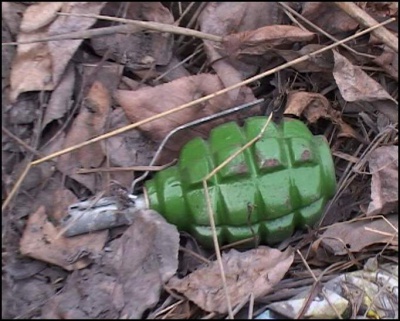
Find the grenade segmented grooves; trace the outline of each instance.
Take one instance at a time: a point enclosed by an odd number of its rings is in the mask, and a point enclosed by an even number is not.
[[[207,181],[213,210],[218,238],[220,244],[230,243],[258,235],[262,244],[274,244],[291,236],[295,229],[313,225],[319,218],[328,200],[334,195],[336,187],[335,171],[330,148],[324,136],[313,136],[305,124],[295,119],[285,119],[278,125],[271,122],[268,126],[261,139],[238,155]],[[261,116],[248,118],[242,128],[232,121],[212,129],[208,142],[198,137],[190,141],[182,148],[178,164],[155,174],[154,178],[145,182],[145,193],[149,207],[159,212],[171,223],[177,225],[178,229],[189,232],[205,247],[213,247],[212,235],[202,181],[212,170],[249,141],[258,135],[265,124],[266,118]]]

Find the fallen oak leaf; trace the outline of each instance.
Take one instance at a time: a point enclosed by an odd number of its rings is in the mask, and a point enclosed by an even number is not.
[[[292,264],[294,257],[294,253],[292,248],[287,248],[284,252],[265,246],[260,246],[256,249],[252,249],[245,252],[239,252],[233,249],[226,253],[223,253],[222,258],[229,296],[233,307],[241,303],[248,298],[249,294],[253,292],[255,300],[271,292],[273,287],[282,279]],[[218,262],[214,261],[207,266],[197,270],[182,279],[175,277],[171,278],[166,286],[181,293],[204,310],[210,312],[227,313],[228,309],[222,283]]]

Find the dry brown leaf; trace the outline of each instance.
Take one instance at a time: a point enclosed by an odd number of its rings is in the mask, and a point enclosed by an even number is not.
[[[11,91],[10,92],[10,101],[15,102],[19,94],[27,91],[48,90],[52,90],[55,85],[51,78],[52,68],[52,62],[49,53],[47,43],[35,43],[31,44],[18,45],[17,52],[12,63],[10,78]],[[38,31],[33,34],[27,34],[20,32],[17,38],[17,41],[27,41],[47,36],[47,31]]]
[[[48,317],[70,317],[83,316],[87,318],[106,319],[137,319],[142,317],[144,311],[156,305],[159,300],[163,286],[176,272],[178,264],[179,234],[176,227],[166,222],[164,218],[154,211],[148,210],[138,212],[134,219],[133,223],[124,233],[121,237],[111,242],[108,250],[99,260],[99,264],[95,263],[88,269],[74,272],[68,279],[62,293],[52,298],[44,308]]]
[[[231,250],[227,253],[223,254],[222,258],[229,296],[233,307],[247,300],[250,294],[253,293],[255,299],[265,295],[271,291],[273,287],[282,279],[292,264],[294,257],[293,249],[289,248],[282,252],[278,250],[264,246],[260,246],[256,249],[252,249],[242,253],[235,250]],[[218,263],[214,261],[209,266],[199,269],[182,279],[175,277],[171,278],[167,285],[171,288],[183,294],[189,299],[205,310],[210,312],[227,313],[228,310],[224,292]]]
[[[372,101],[388,99],[393,101],[393,99],[381,85],[369,76],[359,67],[354,65],[345,57],[334,50],[334,55],[335,65],[333,71],[333,75],[341,94],[346,101]]]
[[[144,311],[149,308],[153,307],[158,302],[160,294],[164,284],[176,273],[178,266],[179,233],[175,225],[169,224],[161,215],[154,211],[150,210],[143,210],[136,214],[133,223],[119,240],[118,247],[116,251],[109,257],[116,271],[118,271],[119,279],[123,287],[125,305],[122,311],[122,315],[127,315],[132,319],[141,318]]]
[[[111,98],[108,90],[100,81],[95,81],[90,89],[80,112],[73,122],[64,144],[65,148],[78,144],[104,133],[104,127],[111,108]],[[96,188],[100,189],[102,187],[95,184],[95,174],[75,174],[76,169],[81,167],[92,168],[98,167],[104,160],[104,154],[100,143],[94,143],[70,153],[60,156],[57,161],[57,168],[65,174],[80,182],[94,193]]]
[[[301,91],[297,92],[293,92],[289,93],[285,110],[285,114],[290,114],[298,116],[302,115],[311,123],[315,123],[320,118],[330,119],[335,124],[338,126],[340,131],[337,137],[352,137],[365,144],[368,144],[362,136],[341,118],[341,113],[333,109],[326,97],[318,93],[304,92]]]
[[[10,98],[11,102],[15,102],[19,94],[25,92],[30,91],[53,90],[58,83],[65,69],[71,58],[83,40],[68,40],[44,42],[18,45],[17,53],[12,64],[12,68],[10,78],[11,87]],[[56,15],[56,12],[60,10],[61,3],[61,12],[76,13],[90,13],[97,14],[105,3],[99,2],[90,3],[86,2],[63,2],[49,3],[41,2],[31,5],[25,12],[21,24],[23,27],[17,37],[17,41],[28,41],[60,34],[87,29],[95,23],[96,19],[82,19],[81,17],[63,16]],[[38,16],[37,12],[41,12]]]
[[[47,218],[45,207],[41,206],[36,212],[31,214],[29,218],[23,235],[20,241],[20,250],[22,254],[33,258],[57,265],[69,271],[86,267],[91,262],[84,258],[74,261],[73,258],[85,250],[88,253],[98,254],[102,249],[108,237],[108,231],[101,231],[79,236],[72,238],[58,237],[59,231]]]
[[[276,2],[209,2],[198,18],[200,29],[203,32],[221,36],[226,36],[230,34],[245,31],[252,30],[270,25],[277,25],[286,22],[286,17]],[[218,74],[225,87],[228,87],[243,80],[253,75],[257,72],[259,65],[255,63],[246,63],[232,57],[225,58],[226,53],[222,51],[218,50],[218,45],[210,41],[204,41],[204,47],[209,61],[212,67]],[[236,100],[239,90],[231,90],[228,94],[231,99]]]
[[[140,69],[153,67],[156,65],[167,65],[172,58],[173,35],[168,33],[152,33],[136,32],[138,33],[124,34],[120,33],[92,38],[91,43],[96,53],[103,57],[108,50],[110,55],[108,57],[113,60],[123,64],[132,69]],[[102,11],[102,15],[121,17],[126,19],[152,21],[167,24],[173,24],[174,20],[172,15],[166,7],[159,2],[108,2]],[[114,22],[106,21],[99,21],[96,26],[101,27],[111,26]]]
[[[338,223],[327,228],[321,237],[323,246],[336,255],[344,255],[348,253],[347,251],[354,252],[358,252],[365,248],[365,247],[379,243],[388,243],[394,245],[398,245],[398,236],[396,235],[398,227],[398,215],[391,215],[386,217],[389,222],[395,227],[395,229],[382,218],[376,219],[372,221],[366,220],[362,220],[354,222],[348,222]]]
[[[25,33],[29,33],[34,32],[43,27],[44,27],[56,19],[57,13],[63,6],[63,2],[38,2],[34,3],[27,8],[24,14],[24,17],[22,21],[20,26],[20,30]]]
[[[339,8],[333,3],[329,2],[304,2],[303,5],[302,16],[315,24],[326,32],[332,35],[345,34],[349,32],[354,31],[358,26],[358,22],[356,21]]]
[[[52,60],[52,76],[54,84],[57,84],[69,62],[84,39],[78,39],[76,40],[70,40],[52,41],[48,43],[49,52]],[[91,27],[96,21],[96,19],[78,17],[74,16],[58,16],[56,20],[49,26],[48,32],[48,36],[55,36],[60,34],[79,31],[83,31]],[[64,2],[61,12],[65,13],[84,14],[99,14],[106,2]]]
[[[285,25],[273,25],[271,26],[267,26],[256,29],[228,35],[223,38],[224,52],[228,55],[232,55],[236,56],[241,54],[258,55],[262,55],[272,49],[278,47],[283,47],[283,48],[296,42],[309,41],[314,38],[314,33],[307,31],[295,26]]]
[[[168,110],[223,89],[223,86],[217,75],[201,74],[199,75],[182,78],[156,87],[144,88],[134,91],[116,90],[115,97],[124,110],[127,117],[133,123],[147,118]],[[149,123],[142,125],[139,129],[146,133],[146,135],[156,142],[160,142],[172,130],[181,125],[202,117],[211,115],[217,112],[254,100],[254,96],[248,87],[242,87],[240,96],[237,101],[233,101],[225,94],[211,99],[204,103],[191,107]],[[172,137],[167,144],[166,148],[172,151],[177,151],[191,138],[198,136],[206,136],[210,129],[223,122],[225,122],[229,119],[235,119],[236,115],[194,127]],[[170,157],[166,162],[171,161]],[[177,155],[173,153],[173,158]]]
[[[372,201],[369,205],[367,213],[368,216],[382,214],[386,214],[398,210],[398,146],[393,145],[391,146],[383,146],[379,147],[372,152],[368,158],[370,173],[372,174],[371,191],[371,197]]]
[[[304,115],[310,123],[314,123],[320,118],[331,118],[329,117],[331,107],[329,102],[326,97],[320,94],[316,93],[304,92],[300,91],[298,92],[290,92],[288,96],[285,110],[285,114],[290,114],[298,116]]]
[[[75,72],[74,68],[71,64],[66,70],[65,73],[60,80],[60,82],[55,88],[52,94],[49,102],[46,109],[42,125],[42,130],[49,123],[54,120],[62,118],[71,106],[71,98],[73,93],[75,82]]]

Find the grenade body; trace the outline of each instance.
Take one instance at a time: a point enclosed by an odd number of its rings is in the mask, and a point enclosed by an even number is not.
[[[207,181],[219,243],[225,244],[252,237],[256,234],[262,244],[274,244],[291,236],[295,229],[313,225],[319,219],[328,200],[334,195],[336,187],[335,171],[330,148],[324,136],[313,136],[304,123],[294,119],[285,119],[279,125],[271,122],[260,139],[233,159]],[[249,141],[259,134],[266,121],[266,117],[253,117],[246,120],[242,128],[234,122],[227,123],[214,128],[211,132],[208,141],[198,138],[189,141],[182,149],[178,163],[174,166],[159,172],[150,180],[146,181],[144,190],[148,206],[161,214],[171,223],[177,225],[178,229],[190,232],[204,247],[212,247],[213,244],[206,199],[202,181],[212,170]]]

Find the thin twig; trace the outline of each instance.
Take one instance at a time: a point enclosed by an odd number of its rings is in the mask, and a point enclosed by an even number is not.
[[[227,286],[225,274],[218,242],[217,235],[215,231],[215,224],[213,212],[211,205],[208,187],[207,182],[204,178],[203,181],[203,187],[205,195],[207,202],[207,211],[209,216],[210,224],[212,230],[212,234],[215,251],[223,285],[223,288],[227,305],[229,318],[234,319],[230,297]]]
[[[300,57],[257,75],[235,84],[219,91],[192,101],[161,113],[121,128],[115,130],[106,134],[102,135],[96,137],[76,145],[64,149],[30,163],[29,167],[36,165],[54,158],[76,150],[86,146],[105,139],[125,132],[147,123],[174,113],[216,97],[232,90],[248,84],[284,69],[305,61],[316,55],[336,47],[348,41],[358,37],[388,23],[395,21],[396,19],[392,18],[372,27],[364,30],[358,33],[348,37],[340,41]],[[6,208],[18,189],[27,173],[26,169],[14,186],[10,193],[3,203],[2,206],[2,212]]]
[[[179,25],[181,21],[184,17],[191,9],[196,2],[191,2],[186,8],[176,21],[173,23],[178,26]]]
[[[208,189],[207,180],[213,176],[231,161],[241,153],[261,138],[267,127],[272,117],[273,113],[271,113],[265,124],[258,135],[244,145],[238,150],[226,159],[218,166],[215,168],[207,175],[203,179],[203,188],[205,195],[207,206],[207,210],[209,217],[215,251],[216,256],[220,271],[227,304],[228,308],[229,318],[232,319],[234,318],[229,294],[226,282],[226,279],[221,256],[220,251],[214,218],[214,215],[212,207]]]
[[[197,253],[187,248],[181,246],[180,245],[179,250],[193,256],[194,257],[201,262],[206,264],[210,264],[211,261]]]
[[[43,157],[43,155],[39,152],[33,148],[31,147],[18,137],[16,136],[3,126],[2,127],[2,131],[11,138],[13,139],[24,148],[33,154],[39,157]]]
[[[189,22],[186,27],[187,28],[192,28],[192,27],[195,23],[196,22],[198,17],[204,8],[207,4],[207,2],[201,2],[199,6],[196,10],[196,11],[192,16]],[[180,35],[176,41],[176,48],[180,48],[180,46],[185,36],[186,35]],[[178,55],[180,52],[180,50],[178,50]]]
[[[365,27],[370,27],[379,23],[367,13],[359,7],[353,2],[334,2],[334,4]],[[397,53],[398,53],[398,38],[388,30],[382,26],[372,31],[372,34]]]
[[[109,27],[99,28],[84,30],[62,34],[30,40],[13,42],[6,43],[2,43],[2,45],[16,45],[36,43],[43,42],[54,41],[69,40],[73,40],[86,39],[119,33],[136,33],[146,28],[132,25],[119,25],[117,26],[113,26]]]
[[[74,16],[88,18],[92,18],[111,21],[119,22],[133,25],[147,29],[156,31],[189,36],[196,37],[201,39],[208,40],[216,42],[222,42],[223,37],[205,33],[199,31],[177,26],[155,22],[134,20],[114,17],[100,15],[88,14],[59,13],[57,15],[68,16]]]

